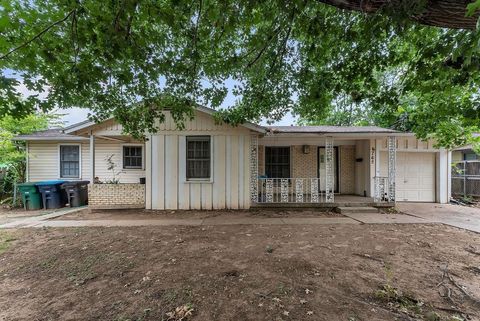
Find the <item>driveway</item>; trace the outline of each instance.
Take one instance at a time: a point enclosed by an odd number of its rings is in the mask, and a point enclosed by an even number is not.
[[[425,203],[405,203],[401,202],[397,204],[397,209],[402,212],[413,216],[418,217],[430,222],[436,223],[440,223],[480,233],[480,209],[476,208],[447,204]]]

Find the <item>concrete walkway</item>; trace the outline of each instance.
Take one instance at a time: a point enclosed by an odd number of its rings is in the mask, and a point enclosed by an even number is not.
[[[436,223],[440,223],[480,233],[480,209],[476,208],[447,204],[423,203],[397,203],[397,209],[402,212],[424,220]]]
[[[419,224],[432,223],[432,221],[417,217],[409,215],[395,214],[390,214],[368,213],[345,213],[341,214],[358,221],[362,223],[369,224]]]
[[[42,227],[100,227],[139,226],[196,226],[207,225],[211,226],[218,225],[303,225],[330,224],[360,224],[360,221],[345,217],[334,217],[330,218],[320,217],[317,218],[313,217],[303,218],[299,217],[281,218],[264,218],[248,217],[238,218],[213,217],[201,219],[161,219],[139,220],[117,220],[113,219],[107,220],[48,220],[24,222],[16,225],[12,223],[0,226],[0,228],[19,228]]]
[[[250,216],[232,217],[232,215],[203,218],[183,218],[129,219],[71,220],[51,219],[83,209],[84,208],[66,209],[45,215],[19,219],[6,224],[0,225],[0,228],[58,227],[91,227],[140,226],[174,226],[181,225],[190,226],[213,225],[305,225],[328,224],[421,224],[440,223],[480,233],[480,209],[444,204],[422,203],[397,203],[397,209],[407,215],[399,214],[359,213],[345,214],[346,217],[278,217],[271,218]]]
[[[12,216],[8,222],[0,225],[0,228],[17,228],[34,226],[48,220],[59,217],[64,215],[73,213],[88,208],[85,206],[81,207],[71,208],[68,207],[59,209],[52,210],[46,214],[44,213],[34,216],[13,217]]]

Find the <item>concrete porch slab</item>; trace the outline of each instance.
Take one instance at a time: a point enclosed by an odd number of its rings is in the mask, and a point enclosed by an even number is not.
[[[429,221],[421,218],[408,215],[400,214],[392,214],[370,213],[353,213],[350,212],[346,213],[341,213],[350,218],[366,224],[418,224],[433,223]]]

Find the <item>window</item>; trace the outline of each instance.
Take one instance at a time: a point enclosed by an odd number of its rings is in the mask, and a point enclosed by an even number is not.
[[[477,160],[477,158],[478,158],[476,153],[472,152],[464,152],[464,160],[468,161],[469,160]]]
[[[80,168],[80,145],[60,145],[60,178],[79,178]]]
[[[211,155],[211,149],[210,147],[211,143],[210,136],[191,136],[186,138],[186,179],[209,179],[210,177],[211,165],[210,161]]]
[[[143,167],[142,150],[142,146],[123,146],[123,168],[126,169],[140,169]]]
[[[265,173],[267,177],[272,178],[290,178],[290,147],[265,147]]]

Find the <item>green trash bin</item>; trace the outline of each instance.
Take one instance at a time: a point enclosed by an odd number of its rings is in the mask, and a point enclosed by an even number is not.
[[[25,182],[27,183],[18,184],[18,187],[21,193],[23,203],[26,210],[36,210],[41,209],[43,208],[42,201],[42,197],[34,183],[30,182]]]

